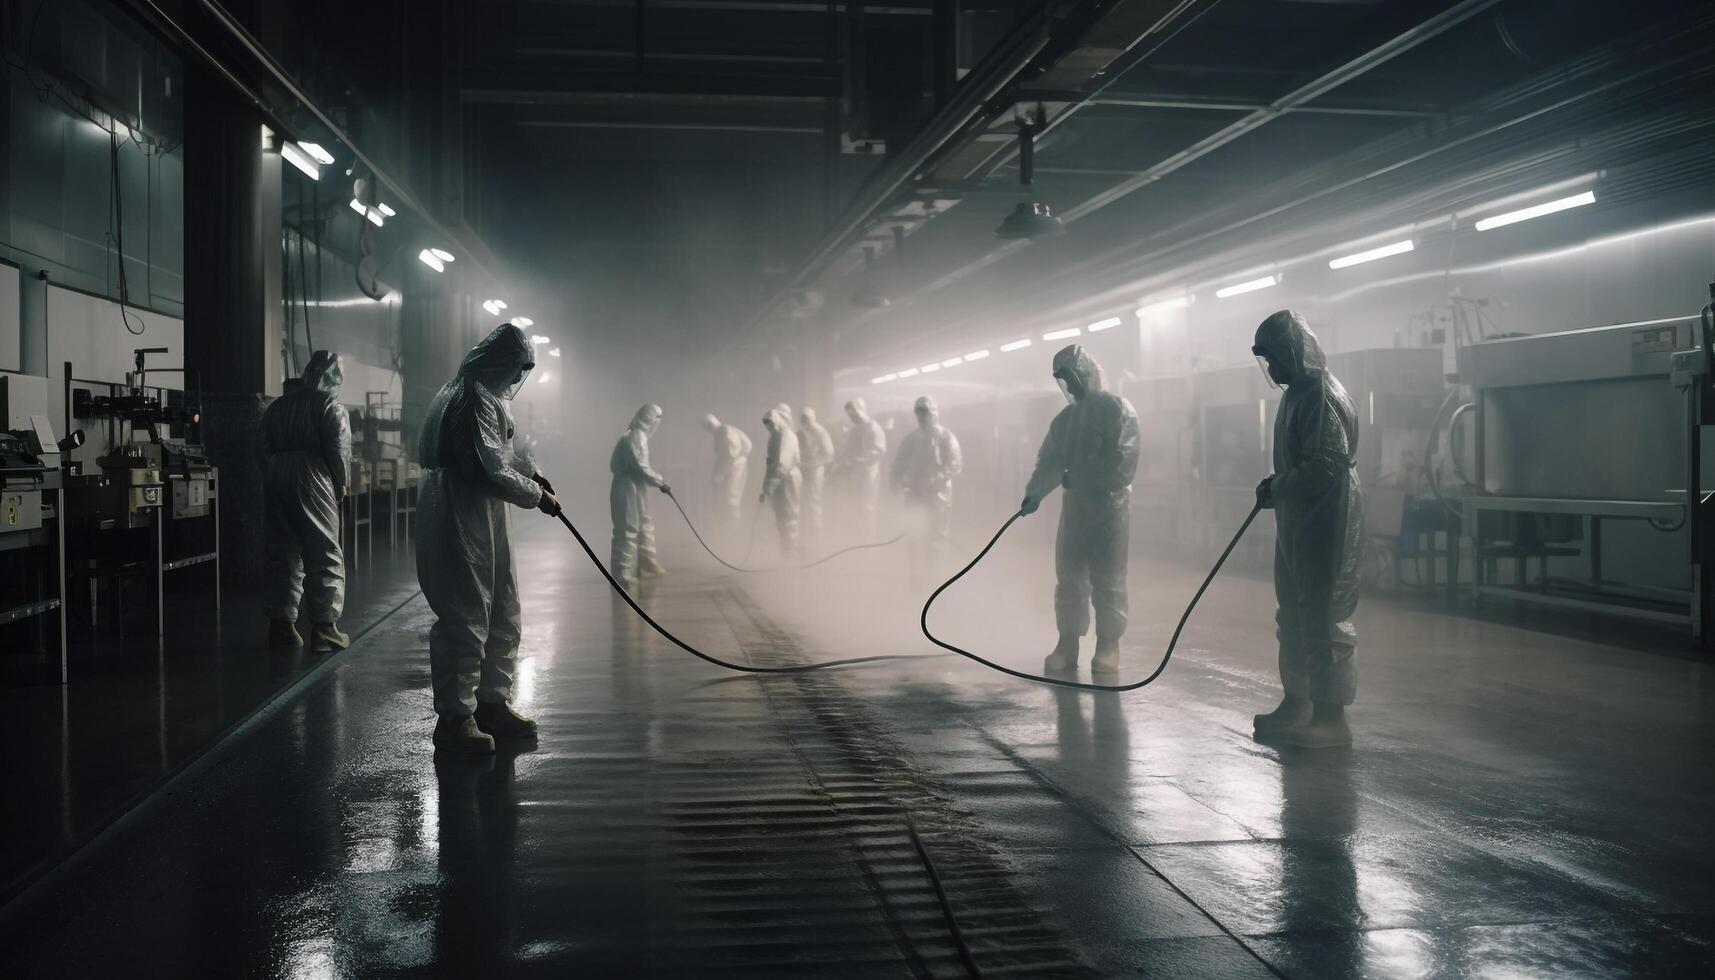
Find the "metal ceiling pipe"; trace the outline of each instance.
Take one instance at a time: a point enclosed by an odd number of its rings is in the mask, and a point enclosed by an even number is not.
[[[890,158],[872,175],[790,281],[771,298],[751,320],[752,326],[771,317],[790,295],[807,287],[814,278],[862,232],[876,209],[886,204],[944,145],[954,137],[1029,64],[1046,45],[1049,38],[1049,23],[1044,7],[1018,26],[979,67],[966,76],[951,97],[900,152]]]

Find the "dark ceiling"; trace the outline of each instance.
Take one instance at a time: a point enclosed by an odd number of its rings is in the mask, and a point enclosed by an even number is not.
[[[1513,125],[1555,103],[1587,106],[1592,134],[1630,112],[1681,112],[1699,102],[1694,74],[1624,83],[1616,47],[1640,36],[1689,58],[1711,46],[1710,5],[1658,0],[1567,5],[1549,0],[1124,0],[1053,4],[908,0],[846,5],[775,0],[513,0],[465,4],[450,48],[466,142],[497,204],[486,237],[506,259],[575,292],[577,313],[646,339],[661,326],[726,341],[741,330],[761,339],[778,336],[792,310],[819,309],[848,356],[883,350],[932,323],[945,330],[1000,309],[1048,308],[1090,290],[1302,224],[1336,222],[1385,196],[1404,201],[1462,173],[1470,186],[1556,140],[1554,121]],[[992,229],[1019,201],[1016,120],[1040,112],[1046,126],[1037,143],[1034,197],[1067,218],[1068,234],[1043,245],[998,241]],[[958,120],[944,114],[1023,38],[1035,53]],[[846,303],[863,281],[867,245],[899,305],[878,313]],[[1660,94],[1653,109],[1639,110],[1638,85]],[[904,233],[903,262],[891,254],[896,227]],[[892,175],[888,163],[904,158],[910,172]]]

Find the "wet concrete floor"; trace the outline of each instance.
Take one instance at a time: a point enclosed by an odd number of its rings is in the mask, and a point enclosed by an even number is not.
[[[647,631],[560,540],[522,543],[526,650],[516,701],[542,723],[540,742],[483,760],[433,758],[424,603],[408,601],[320,681],[269,709],[0,912],[0,941],[11,976],[530,976],[967,976],[952,936],[956,924],[983,976],[1708,976],[1715,967],[1715,861],[1705,815],[1715,795],[1715,689],[1706,663],[1371,600],[1362,609],[1357,747],[1319,753],[1278,750],[1250,740],[1250,716],[1275,700],[1270,585],[1235,575],[1216,584],[1160,683],[1132,695],[1072,693],[1023,684],[949,657],[759,680],[696,662]],[[644,598],[660,619],[713,654],[769,666],[872,653],[933,653],[915,632],[917,590],[878,554],[816,574],[720,575],[687,558]],[[1052,642],[1048,584],[1040,561],[1002,549],[937,609],[933,626],[1016,667],[1035,667]],[[1136,560],[1126,680],[1150,669],[1200,571]],[[905,826],[909,815],[943,883],[945,906]]]

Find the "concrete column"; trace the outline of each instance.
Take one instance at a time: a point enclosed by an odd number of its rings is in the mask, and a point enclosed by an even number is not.
[[[235,97],[225,82],[193,68],[187,72],[185,123],[185,338],[188,387],[200,383],[205,397],[204,438],[211,461],[220,468],[222,565],[224,582],[231,588],[254,588],[260,575],[262,492],[253,452],[256,424],[267,398],[280,394],[282,363],[281,157],[264,149],[263,120]]]

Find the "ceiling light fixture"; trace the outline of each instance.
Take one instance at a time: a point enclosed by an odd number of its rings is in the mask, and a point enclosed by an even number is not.
[[[353,198],[349,203],[349,207],[361,216],[366,214],[367,208],[358,198]]]
[[[1121,317],[1113,316],[1087,325],[1086,330],[1090,333],[1098,332],[1120,326],[1123,322]]]
[[[286,142],[281,144],[281,155],[289,162],[312,180],[319,180],[319,169],[315,161],[308,156],[296,143]]]
[[[1005,239],[1033,239],[1057,236],[1064,233],[1064,222],[1053,214],[1049,204],[1035,200],[1026,200],[1018,203],[994,231],[995,237]],[[1034,135],[1045,127],[1045,112],[1039,103],[1035,120],[1019,118],[1019,171],[1021,188],[1025,197],[1029,198],[1034,176]]]
[[[534,320],[528,317],[516,317],[510,322],[521,328],[528,328],[534,326]]]
[[[384,219],[380,212],[373,208],[368,208],[365,212],[365,217],[373,224],[377,227],[381,227],[384,223]]]
[[[551,343],[551,339],[544,335],[534,335],[529,339],[533,345],[539,345]]]
[[[922,366],[919,370],[921,373],[926,374],[936,372],[942,369],[939,362],[933,362]]]
[[[919,374],[919,369],[915,368],[908,368],[897,372],[897,378],[902,379],[913,377]]]
[[[499,315],[500,312],[507,309],[507,305],[504,301],[497,299],[492,299],[483,302],[482,308],[491,315]]]
[[[1010,352],[1029,347],[1034,342],[1028,338],[1000,345],[999,350],[1002,352]]]
[[[1239,283],[1218,289],[1215,294],[1217,298],[1223,299],[1275,286],[1280,281],[1276,276],[1271,275]]]
[[[964,361],[968,363],[990,357],[990,351],[986,349],[964,355]]]
[[[1586,191],[1582,193],[1478,220],[1474,227],[1480,232],[1595,203],[1596,199],[1593,191]]]
[[[437,248],[431,248],[429,251],[442,261],[448,263],[455,261],[455,256],[451,253],[443,249]]]
[[[896,380],[899,374],[891,373],[871,379],[871,385],[877,385],[884,384]]]
[[[1058,330],[1050,331],[1043,334],[1041,338],[1045,341],[1052,341],[1071,338],[1080,336],[1083,332],[1078,328],[1075,327]]]
[[[940,362],[941,368],[949,368],[957,366],[964,362],[964,358],[962,357],[954,357]]]
[[[387,204],[383,202],[377,206],[381,213],[388,217],[396,216],[396,211]]]
[[[419,254],[419,260],[424,264],[428,266],[436,272],[442,272],[446,269],[444,263],[438,258],[428,249],[424,249]]]
[[[548,355],[555,358],[561,357],[561,348],[555,347],[548,350]]]
[[[1413,252],[1415,247],[1413,240],[1408,239],[1331,260],[1328,264],[1329,269],[1337,270],[1366,263],[1395,255]]]
[[[334,157],[320,145],[313,142],[297,141],[297,145],[312,158],[322,165],[332,165],[335,161]]]
[[[551,377],[551,373],[545,372],[539,376],[538,384],[544,384],[548,383]]]

